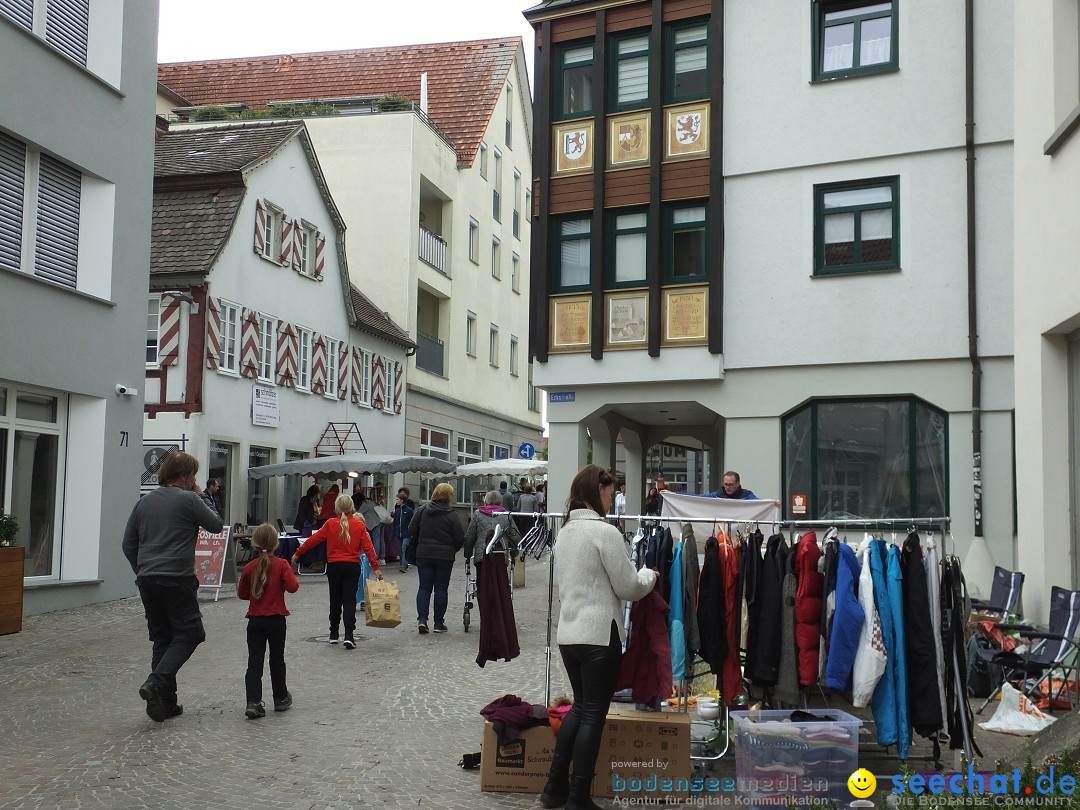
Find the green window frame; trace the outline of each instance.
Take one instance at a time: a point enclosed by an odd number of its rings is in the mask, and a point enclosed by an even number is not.
[[[815,82],[895,71],[899,69],[898,52],[897,0],[878,2],[871,0],[814,0],[812,12],[813,59],[812,78]]]
[[[667,68],[666,86],[667,102],[672,103],[709,98],[709,78],[708,74],[709,54],[708,18],[683,24],[669,26],[666,30],[666,55],[665,64]]]
[[[559,47],[556,53],[556,91],[555,120],[563,120],[593,116],[595,110],[595,49],[592,41],[567,44]]]
[[[620,209],[607,212],[606,218],[606,289],[614,289],[645,286],[648,282],[648,273],[647,262],[649,238],[647,224],[647,209]]]
[[[667,206],[664,213],[664,249],[665,262],[664,281],[671,284],[696,283],[707,280],[709,269],[707,249],[708,239],[708,212],[707,201],[702,200]]]
[[[646,108],[650,106],[649,87],[649,77],[651,68],[650,49],[651,38],[648,31],[640,32],[612,37],[610,51],[610,88],[609,111],[616,112]]]
[[[814,276],[831,275],[900,269],[900,237],[899,177],[886,177],[858,181],[815,185],[814,190]]]
[[[949,515],[949,420],[947,412],[915,396],[878,397],[810,399],[781,417],[783,501],[789,513],[792,495],[805,495],[808,501],[805,519],[825,520],[846,518],[868,520],[945,517]]]
[[[587,217],[566,217],[555,220],[553,224],[553,261],[552,288],[554,292],[573,292],[586,291],[590,288],[591,274],[590,256],[591,252],[591,218]]]

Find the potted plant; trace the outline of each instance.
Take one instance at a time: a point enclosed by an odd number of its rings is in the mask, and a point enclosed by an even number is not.
[[[19,524],[15,516],[0,510],[0,634],[19,632],[21,627],[23,608],[24,547],[13,545],[19,530]]]

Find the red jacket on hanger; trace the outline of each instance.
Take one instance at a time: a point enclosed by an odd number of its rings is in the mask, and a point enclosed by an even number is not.
[[[816,532],[810,531],[803,535],[798,544],[795,553],[794,571],[797,582],[795,601],[795,638],[796,642],[798,679],[800,687],[811,687],[817,685],[819,672],[819,650],[824,576],[818,569],[818,561],[823,554],[817,544]]]

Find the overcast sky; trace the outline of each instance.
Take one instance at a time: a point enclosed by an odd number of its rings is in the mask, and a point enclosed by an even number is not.
[[[523,37],[530,78],[532,82],[533,35],[521,12],[539,3],[533,0],[316,0],[160,0],[158,62],[169,62],[296,53],[519,36]]]

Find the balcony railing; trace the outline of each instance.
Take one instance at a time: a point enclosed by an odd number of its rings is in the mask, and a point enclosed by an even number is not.
[[[418,331],[417,338],[416,364],[419,368],[440,376],[444,376],[444,344],[441,340]]]
[[[447,243],[440,237],[420,225],[419,229],[418,250],[420,259],[443,274],[448,275],[446,256],[447,256]]]

